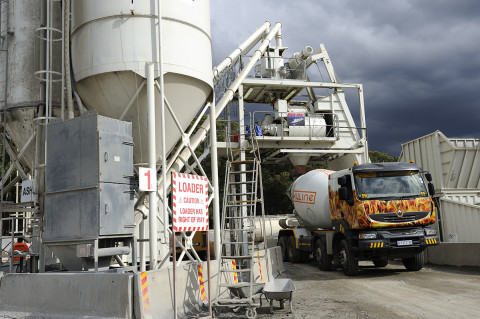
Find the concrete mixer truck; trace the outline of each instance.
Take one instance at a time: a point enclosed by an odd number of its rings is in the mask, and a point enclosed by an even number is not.
[[[321,270],[329,270],[336,267],[341,267],[345,275],[351,276],[357,273],[359,260],[371,260],[376,267],[386,267],[389,259],[401,258],[406,269],[410,271],[421,270],[425,261],[422,252],[426,247],[439,244],[439,238],[433,225],[435,221],[435,207],[431,197],[435,192],[430,173],[422,172],[420,167],[412,163],[397,162],[355,165],[351,168],[335,172],[327,170],[313,170],[299,177],[291,186],[290,197],[293,202],[295,218],[280,221],[282,228],[279,232],[278,239],[285,261],[296,262],[306,261],[312,253],[315,260]],[[426,185],[424,178],[428,181]]]

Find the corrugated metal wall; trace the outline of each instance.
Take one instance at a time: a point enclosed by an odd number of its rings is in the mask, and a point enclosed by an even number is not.
[[[441,199],[440,203],[441,217],[441,229],[443,236],[443,241],[448,242],[476,243],[480,243],[480,232],[477,230],[480,225],[480,206],[467,204],[457,201],[446,199]]]
[[[480,139],[449,139],[439,131],[406,143],[402,144],[402,152],[400,156],[400,161],[407,161],[412,160],[424,169],[432,173],[437,190],[446,193],[450,191],[480,191]]]
[[[440,206],[441,229],[444,241],[451,242],[480,242],[480,233],[477,229],[480,225],[480,139],[448,139],[440,130],[433,133],[403,144],[399,161],[413,161],[424,169],[432,174],[434,184],[436,188],[436,197],[440,197]]]

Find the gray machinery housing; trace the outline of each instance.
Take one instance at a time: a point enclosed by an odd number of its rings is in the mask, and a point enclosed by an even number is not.
[[[130,123],[97,115],[93,110],[80,117],[71,120],[49,124],[47,130],[47,157],[46,180],[45,224],[44,242],[51,248],[64,266],[68,264],[69,270],[85,270],[85,260],[104,256],[104,267],[108,266],[112,257],[130,253],[129,245],[133,249],[134,224],[133,148],[132,127]]]

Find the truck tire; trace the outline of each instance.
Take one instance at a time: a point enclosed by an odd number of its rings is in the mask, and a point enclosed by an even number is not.
[[[388,264],[388,259],[373,258],[375,259],[372,260],[375,267],[386,267]]]
[[[287,251],[288,259],[290,262],[295,263],[303,262],[303,256],[302,251],[298,250],[296,247],[296,242],[294,236],[289,236],[288,239]]]
[[[340,241],[339,246],[339,258],[340,264],[345,275],[349,276],[353,276],[357,274],[358,270],[358,259],[356,259],[346,241],[344,239]]]
[[[419,253],[415,255],[416,256],[406,258],[402,258],[402,261],[405,267],[408,271],[418,271],[422,269],[424,264],[424,257],[422,252]]]
[[[321,239],[317,239],[315,243],[314,258],[314,259],[318,266],[320,270],[325,271],[331,270],[332,263],[330,258],[327,254],[326,250]]]
[[[282,256],[282,260],[285,262],[289,261],[288,260],[287,249],[288,242],[287,244],[288,238],[289,237],[284,236],[280,236],[282,237],[279,237],[277,245],[280,246]]]

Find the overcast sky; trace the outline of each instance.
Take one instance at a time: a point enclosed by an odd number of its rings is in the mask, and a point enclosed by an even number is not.
[[[282,23],[283,45],[289,47],[287,57],[309,45],[316,49],[320,43],[324,43],[341,83],[360,83],[364,85],[369,148],[398,156],[401,151],[401,144],[439,130],[450,138],[467,137],[480,139],[480,1],[476,0],[265,0],[211,0],[211,29],[213,46],[214,66],[219,63],[253,32],[266,21]]]

